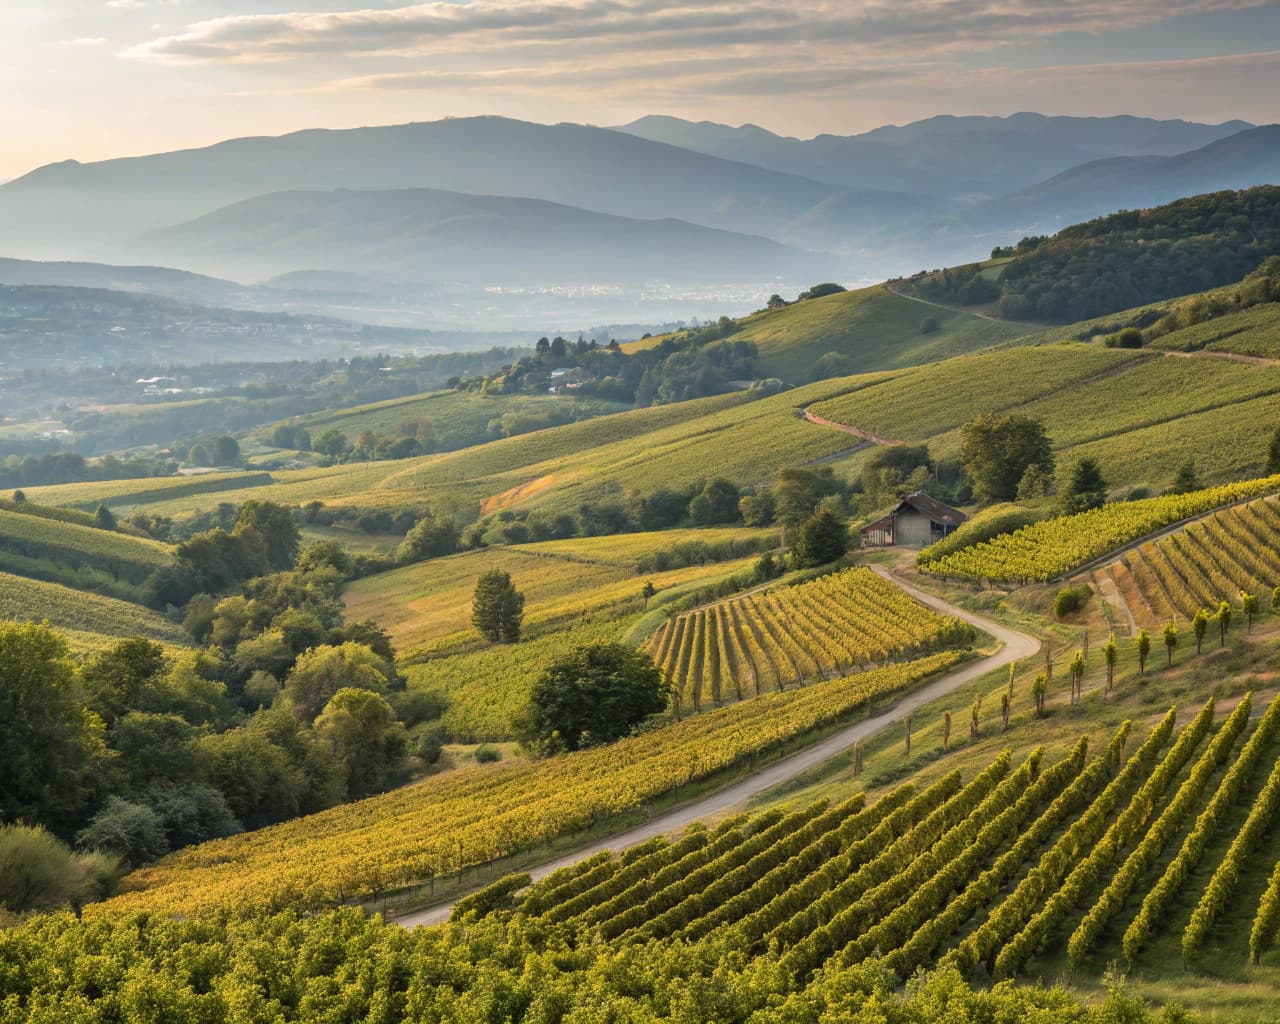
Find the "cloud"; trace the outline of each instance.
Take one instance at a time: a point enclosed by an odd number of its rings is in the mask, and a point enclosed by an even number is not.
[[[124,52],[132,59],[181,64],[220,63],[253,64],[319,58],[474,56],[493,68],[510,64],[523,51],[573,61],[582,45],[594,53],[645,47],[655,53],[702,49],[784,55],[792,47],[842,48],[865,59],[954,52],[959,48],[988,50],[1070,31],[1097,33],[1157,23],[1178,15],[1260,7],[1270,0],[991,0],[710,0],[704,4],[663,0],[444,0],[394,8],[229,16],[194,23],[181,32],[148,40]]]
[[[110,41],[105,37],[81,37],[61,41],[61,46],[88,48],[101,46]]]

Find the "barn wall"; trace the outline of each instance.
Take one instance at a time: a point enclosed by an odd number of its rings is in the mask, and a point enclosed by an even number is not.
[[[899,545],[911,547],[926,547],[933,541],[931,519],[913,510],[905,509],[896,515],[895,530],[896,540]]]

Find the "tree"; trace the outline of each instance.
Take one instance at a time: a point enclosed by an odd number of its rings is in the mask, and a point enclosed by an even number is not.
[[[386,788],[403,770],[408,745],[404,727],[396,718],[390,704],[378,694],[362,689],[341,689],[332,697],[314,723],[316,732],[345,770],[345,788],[348,797],[363,796]]]
[[[47,824],[54,832],[69,836],[99,785],[99,766],[106,757],[101,718],[79,706],[74,689],[75,679],[65,639],[44,625],[0,623],[0,820]]]
[[[1115,670],[1118,660],[1118,647],[1116,643],[1114,634],[1112,634],[1103,649],[1105,662],[1107,667],[1107,678],[1106,691],[1109,695],[1113,687]]]
[[[1243,610],[1246,616],[1247,622],[1247,631],[1251,633],[1252,629],[1253,621],[1258,609],[1258,599],[1256,595],[1241,590],[1240,594]]]
[[[519,641],[523,615],[524,597],[515,587],[509,574],[501,569],[495,569],[480,575],[473,598],[472,621],[482,636],[492,642],[515,643]]]
[[[18,824],[0,825],[0,909],[16,914],[54,910],[67,904],[77,909],[82,903],[107,896],[120,874],[111,859],[96,855],[76,855],[63,843],[41,827]]]
[[[742,497],[739,503],[739,513],[745,525],[753,527],[761,527],[770,525],[773,521],[775,513],[775,503],[772,493],[766,491],[759,494],[749,494]]]
[[[352,446],[346,435],[336,428],[331,428],[324,431],[314,438],[312,442],[312,450],[318,453],[334,459],[341,459],[350,453]]]
[[[233,533],[236,537],[252,532],[262,539],[267,563],[275,572],[291,569],[296,563],[301,541],[301,535],[290,511],[282,506],[270,501],[250,499],[241,507]]]
[[[1063,511],[1069,514],[1082,512],[1105,504],[1108,486],[1095,459],[1085,457],[1078,460],[1073,467],[1066,491],[1063,496]]]
[[[200,467],[206,467],[211,465],[211,457],[207,448],[202,444],[196,444],[190,448],[186,460],[190,465]]]
[[[86,704],[109,725],[130,711],[153,710],[158,701],[156,693],[166,669],[165,649],[158,643],[141,638],[118,639],[108,647],[89,657],[81,667],[80,682]]]
[[[1189,460],[1181,465],[1170,488],[1169,493],[1174,494],[1184,494],[1198,490],[1200,486],[1198,479],[1194,460]]]
[[[665,710],[671,697],[670,686],[649,655],[615,642],[578,646],[545,669],[534,684],[526,717],[521,727],[522,740],[543,751],[575,750],[620,739],[650,716]]]
[[[936,317],[928,316],[921,321],[920,334],[927,335],[936,333],[942,328],[939,321]]]
[[[1030,468],[1036,466],[1045,474],[1052,474],[1054,458],[1047,434],[1041,422],[1020,414],[1005,415],[983,414],[965,424],[961,432],[961,464],[974,485],[976,495],[983,501],[1011,500],[1016,497],[1019,483]]]
[[[447,518],[439,519],[429,513],[421,518],[413,528],[409,530],[396,552],[396,560],[401,563],[410,563],[455,553],[459,545],[459,533],[452,520]]]
[[[350,641],[337,646],[323,646],[301,653],[285,681],[284,692],[293,704],[294,712],[301,721],[312,721],[341,689],[361,689],[379,693],[389,692],[395,670],[366,645]]]
[[[241,451],[238,442],[228,434],[216,438],[212,451],[213,463],[217,466],[234,466],[239,464],[241,460]]]
[[[826,509],[821,509],[800,525],[793,548],[798,563],[803,566],[817,566],[835,561],[847,554],[849,543],[848,531],[845,523]]]
[[[1076,651],[1070,666],[1070,670],[1072,677],[1072,704],[1078,703],[1082,695],[1082,685],[1086,667],[1083,651]]]
[[[150,807],[113,795],[85,828],[77,832],[76,841],[82,848],[120,858],[135,866],[157,859],[168,851],[168,842],[160,816]]]
[[[641,592],[644,604],[646,608],[650,600],[656,595],[657,591],[655,584],[650,580],[643,585]]]
[[[737,487],[730,481],[719,478],[707,483],[704,487],[690,502],[688,508],[690,518],[695,525],[707,525],[737,522],[740,516],[739,509],[740,493]]]
[[[1145,665],[1151,649],[1151,638],[1145,629],[1140,629],[1136,637],[1136,645],[1139,658],[1140,675],[1145,675]]]
[[[776,519],[788,528],[795,527],[813,514],[822,498],[839,492],[840,487],[830,466],[816,469],[788,468],[779,472],[773,488]]]
[[[1196,641],[1197,655],[1201,654],[1203,640],[1207,630],[1211,617],[1207,609],[1201,608],[1195,614],[1192,620],[1192,626]]]
[[[1162,635],[1167,654],[1167,667],[1171,669],[1173,652],[1178,642],[1179,636],[1179,630],[1175,623],[1171,620],[1162,628]]]
[[[1229,627],[1233,613],[1232,608],[1227,600],[1221,601],[1217,610],[1216,617],[1219,626],[1220,636],[1220,646],[1225,646],[1225,640]]]
[[[113,531],[117,529],[117,522],[113,513],[104,504],[99,504],[96,509],[94,518],[96,528],[109,531]]]
[[[770,295],[766,303],[766,308],[772,310],[783,308],[789,304],[777,293]]]

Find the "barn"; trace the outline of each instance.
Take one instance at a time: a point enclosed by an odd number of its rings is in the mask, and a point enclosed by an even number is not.
[[[922,490],[908,495],[887,515],[861,529],[861,548],[900,545],[912,547],[923,547],[935,542],[953,531],[968,518],[965,514],[931,497]]]

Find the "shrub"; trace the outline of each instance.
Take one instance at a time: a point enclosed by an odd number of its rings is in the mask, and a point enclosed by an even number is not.
[[[1086,584],[1081,584],[1065,588],[1060,591],[1055,598],[1054,607],[1055,616],[1060,619],[1080,609],[1088,600],[1092,594],[1091,588]]]
[[[474,756],[477,763],[495,763],[501,760],[501,751],[487,745],[481,744],[475,751]]]
[[[1143,346],[1144,340],[1142,332],[1137,327],[1127,327],[1118,332],[1105,336],[1103,340],[1104,346],[1110,348],[1137,349]]]

